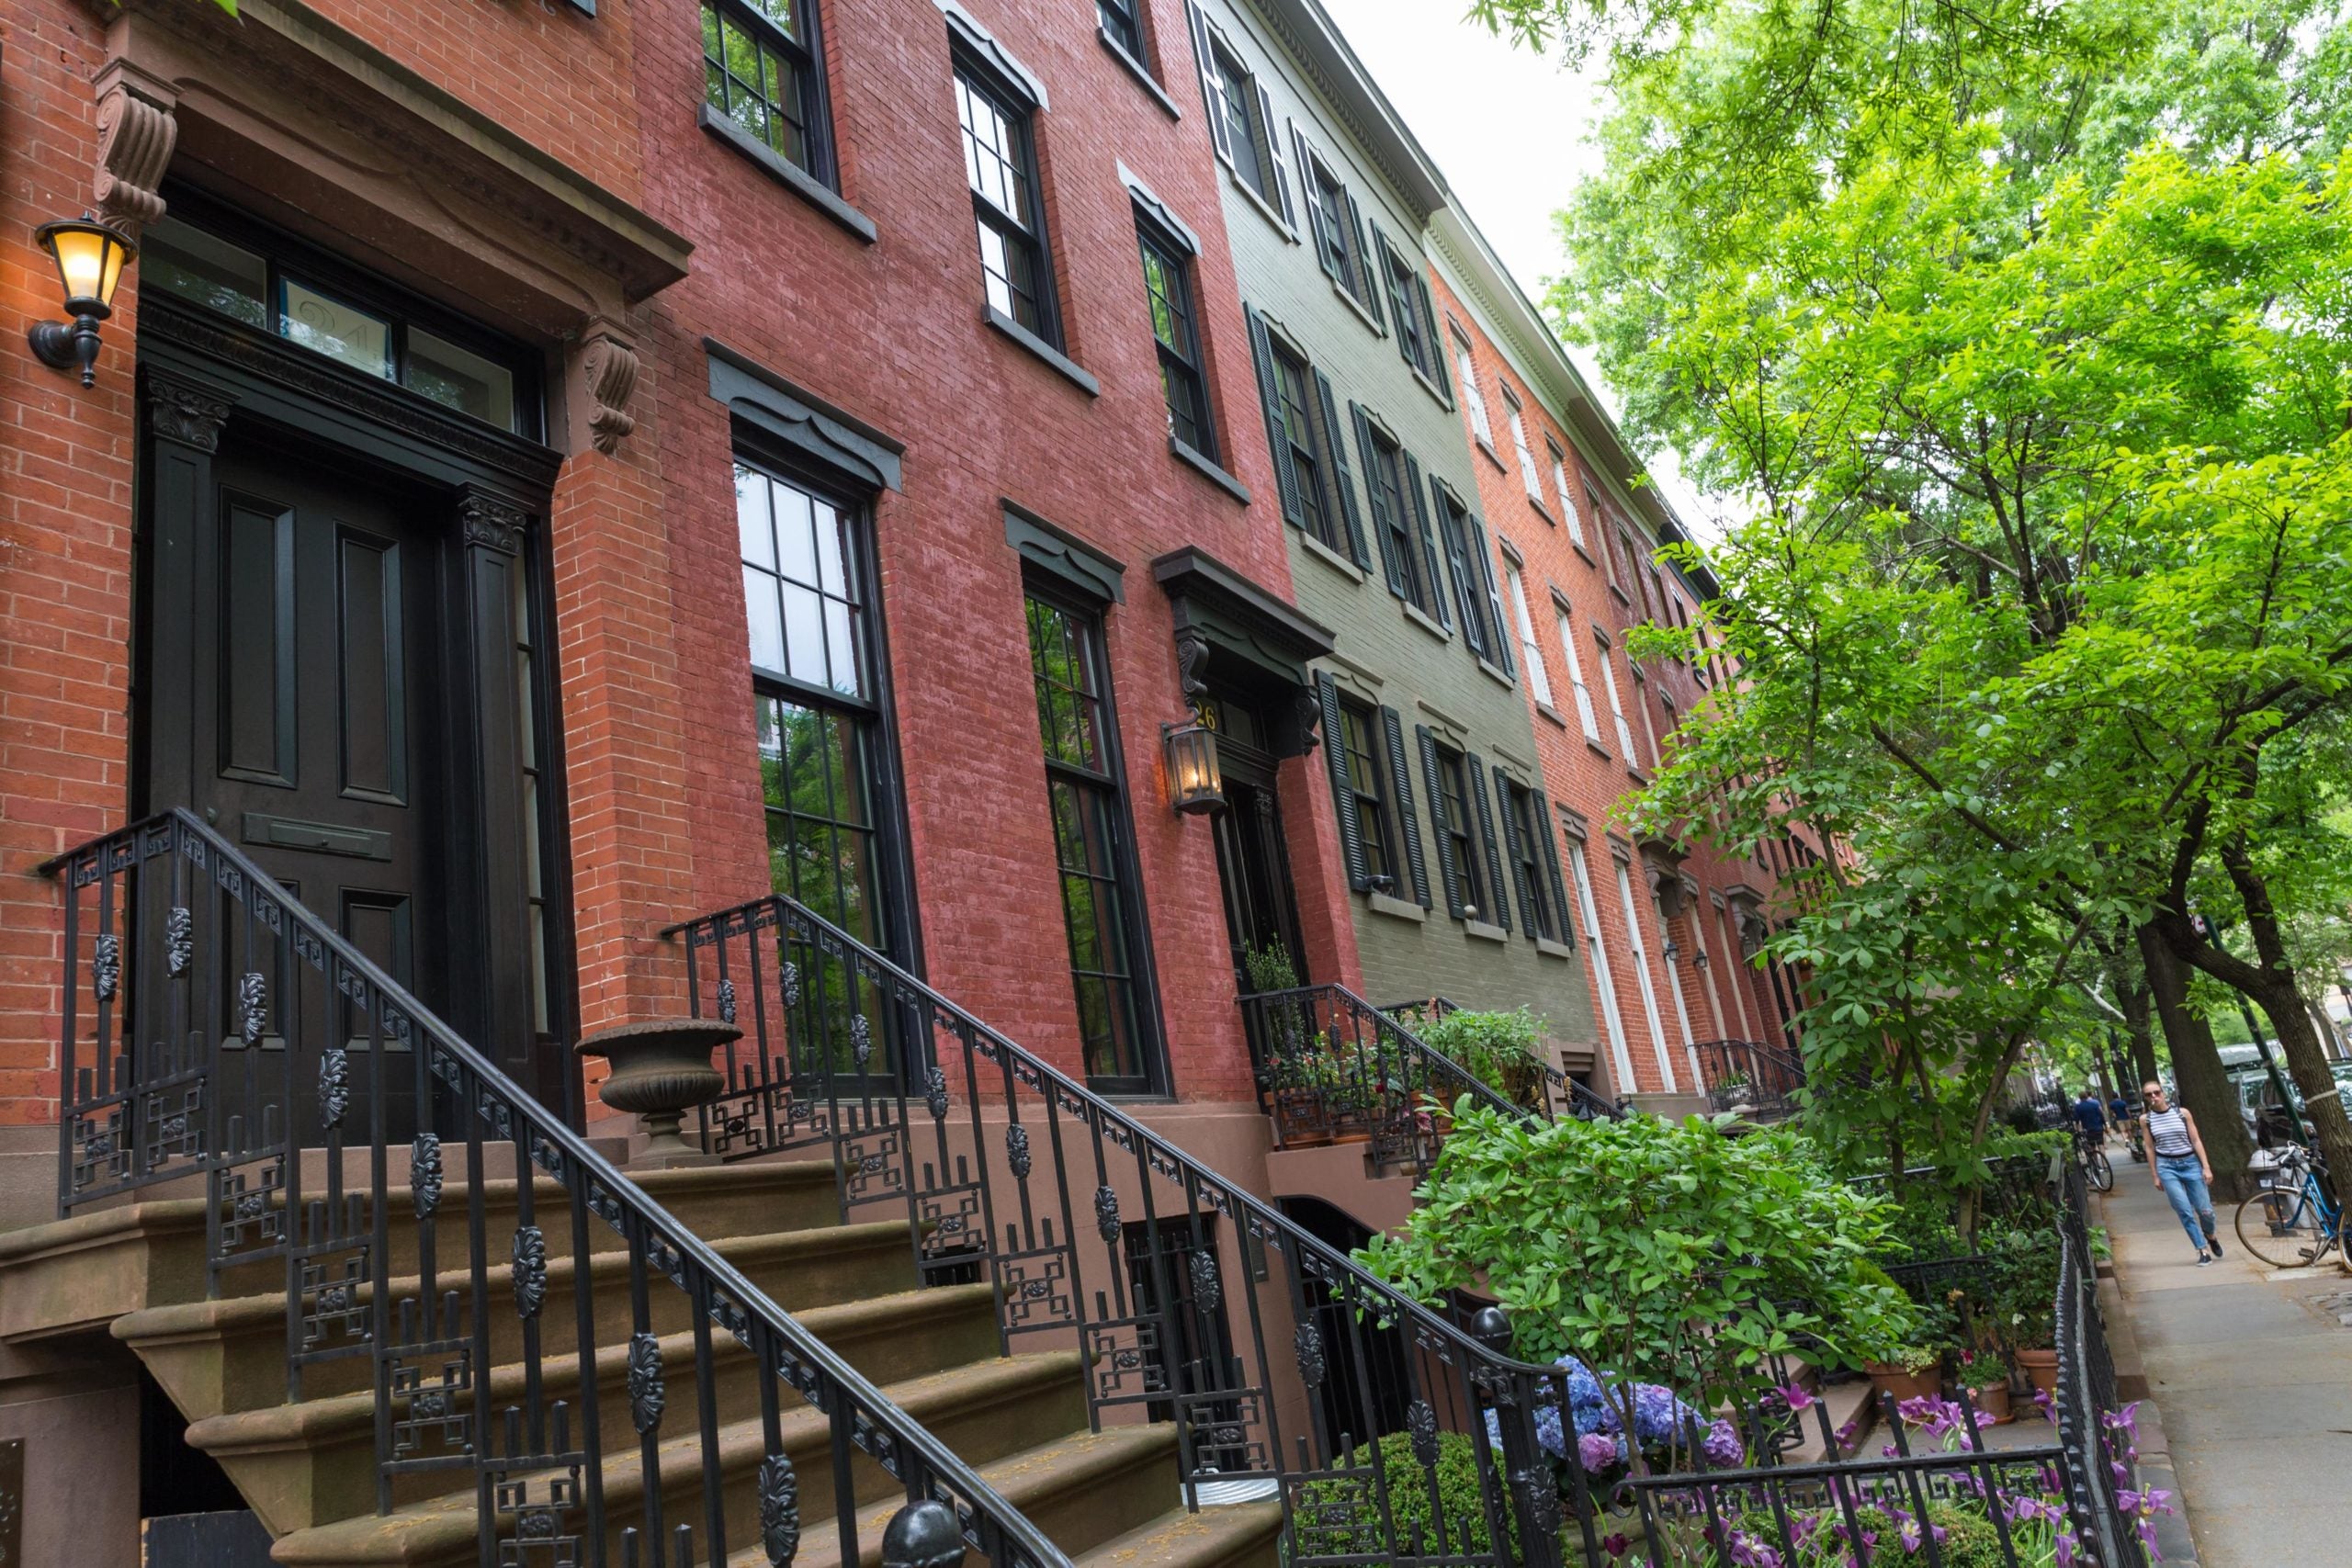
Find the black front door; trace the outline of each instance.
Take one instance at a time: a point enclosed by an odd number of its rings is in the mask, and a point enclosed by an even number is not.
[[[1303,983],[1306,977],[1272,761],[1251,749],[1225,739],[1219,750],[1226,807],[1214,818],[1218,863],[1231,958],[1238,985],[1244,995],[1254,990],[1246,964],[1249,952],[1274,948],[1286,953]]]

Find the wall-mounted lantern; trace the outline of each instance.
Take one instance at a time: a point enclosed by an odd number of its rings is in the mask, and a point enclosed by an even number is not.
[[[100,323],[111,314],[111,302],[123,271],[137,254],[136,244],[118,230],[87,216],[43,224],[35,237],[55,264],[64,295],[63,309],[71,322],[38,321],[28,330],[28,340],[38,359],[52,368],[69,370],[78,366],[84,387],[94,385],[94,367],[100,349]]]
[[[1183,725],[1162,725],[1163,743],[1171,807],[1181,814],[1204,814],[1220,809],[1225,805],[1216,732],[1196,720]]]

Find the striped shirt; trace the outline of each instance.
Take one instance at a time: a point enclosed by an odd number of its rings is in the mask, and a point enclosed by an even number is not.
[[[2194,1156],[2195,1150],[2183,1112],[2177,1107],[2149,1113],[2145,1118],[2144,1124],[2157,1156],[2177,1158]]]

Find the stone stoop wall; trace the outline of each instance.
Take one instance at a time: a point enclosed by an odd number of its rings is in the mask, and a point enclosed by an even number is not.
[[[1696,843],[1679,871],[1697,889],[1673,920],[1661,922],[1642,857],[1626,834],[1623,810],[1651,777],[1638,703],[1646,699],[1662,752],[1669,748],[1673,715],[1690,712],[1708,694],[1678,660],[1645,662],[1645,684],[1631,681],[1623,633],[1647,617],[1638,582],[1616,588],[1600,517],[1588,498],[1612,491],[1551,400],[1500,345],[1488,306],[1442,256],[1430,275],[1442,316],[1469,352],[1485,403],[1493,443],[1481,442],[1463,399],[1462,429],[1497,547],[1519,558],[1531,623],[1552,690],[1548,706],[1521,678],[1563,856],[1583,855],[1591,884],[1598,931],[1577,921],[1580,942],[1601,943],[1633,1070],[1629,1083],[1614,1062],[1596,987],[1589,1024],[1618,1091],[1655,1095],[1694,1088],[1680,1021],[1687,1016],[1691,1039],[1781,1040],[1765,976],[1737,962],[1736,936],[1723,897],[1739,885],[1769,897],[1776,878],[1769,868]],[[1668,1045],[1664,1064],[1656,1050],[1614,868],[1627,862],[1659,1032]],[[1559,637],[1556,608],[1565,604],[1577,641],[1577,652],[1602,737],[1598,746],[1585,738]],[[1621,757],[1592,634],[1597,627],[1611,637],[1619,694],[1639,753]],[[1505,389],[1516,399],[1544,502],[1531,502],[1510,431]],[[1695,617],[1705,591],[1669,564],[1661,567],[1661,582]],[[1560,451],[1575,497],[1564,504],[1550,464],[1547,440]],[[1579,547],[1567,526],[1563,504],[1575,505],[1586,544]],[[1635,515],[1622,492],[1610,502],[1618,516]],[[1679,950],[1678,963],[1663,957],[1669,937]]]
[[[1464,748],[1533,784],[1539,766],[1526,704],[1515,683],[1482,668],[1455,634],[1442,637],[1409,616],[1385,586],[1375,544],[1369,577],[1307,541],[1302,530],[1280,523],[1269,476],[1265,523],[1286,535],[1300,607],[1337,633],[1337,653],[1321,663],[1349,696],[1398,710],[1414,782],[1415,806],[1435,905],[1419,921],[1376,908],[1367,894],[1346,895],[1363,964],[1363,992],[1382,1006],[1442,994],[1472,1008],[1532,1007],[1560,1041],[1583,1048],[1592,1038],[1582,960],[1540,953],[1516,919],[1505,942],[1476,937],[1446,913],[1414,725],[1444,722]],[[1322,154],[1336,161],[1369,226],[1374,222],[1415,265],[1426,218],[1381,170],[1389,152],[1366,149],[1285,42],[1267,12],[1243,0],[1207,0],[1202,9],[1240,51],[1270,96],[1298,218],[1295,229],[1279,223],[1223,161],[1212,161],[1243,300],[1329,378],[1342,422],[1351,400],[1378,414],[1424,468],[1476,504],[1471,457],[1453,408],[1416,376],[1391,336],[1375,330],[1321,271],[1312,249],[1286,124],[1294,119]],[[1177,90],[1189,116],[1199,110],[1204,90],[1189,68]],[[1362,508],[1365,474],[1350,435],[1349,467]],[[1263,431],[1261,409],[1252,389],[1246,409]],[[1335,831],[1327,803],[1318,831]]]

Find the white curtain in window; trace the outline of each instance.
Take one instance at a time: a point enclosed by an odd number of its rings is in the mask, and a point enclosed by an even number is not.
[[[1626,719],[1614,673],[1611,647],[1597,637],[1596,640],[1605,693],[1611,714],[1622,757],[1629,766],[1638,766],[1631,731]]]
[[[1571,839],[1566,846],[1582,923],[1587,935],[1586,952],[1614,1064],[1617,1093],[1622,1097],[1637,1088],[1611,970],[1611,962],[1599,919],[1583,840]]]
[[[1594,705],[1585,680],[1568,612],[1565,609],[1556,609],[1557,627],[1582,730],[1587,739],[1598,743],[1600,739]]]
[[[1633,890],[1629,868],[1624,861],[1614,861],[1623,915],[1628,929],[1631,954],[1657,1064],[1667,1093],[1679,1092],[1661,1021],[1644,932]]]
[[[1532,694],[1540,703],[1548,707],[1553,705],[1553,694],[1540,648],[1536,640],[1526,599],[1521,570],[1506,556],[1504,565],[1507,587],[1521,644],[1521,659]]]

